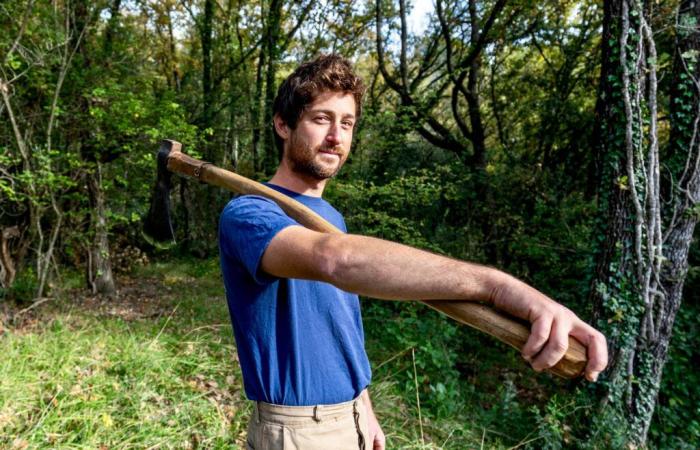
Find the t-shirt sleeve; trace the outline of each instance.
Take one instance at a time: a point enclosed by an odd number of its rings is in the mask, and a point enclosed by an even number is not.
[[[220,217],[219,228],[219,245],[222,256],[238,261],[258,284],[265,284],[273,281],[277,278],[268,274],[259,267],[261,259],[271,240],[281,230],[292,225],[300,225],[295,221],[287,216],[277,204],[263,197],[253,196],[242,196],[231,201],[224,209]]]

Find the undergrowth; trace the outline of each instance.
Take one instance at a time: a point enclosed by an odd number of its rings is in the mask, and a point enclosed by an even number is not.
[[[112,300],[92,296],[80,287],[79,274],[64,274],[63,286],[55,286],[51,300],[14,318],[0,336],[0,449],[54,448],[69,449],[243,448],[250,405],[245,398],[217,260],[155,261],[119,279],[120,295]],[[565,448],[582,437],[572,435],[569,422],[576,411],[589,406],[568,404],[560,394],[581,388],[580,384],[563,382],[529,370],[514,351],[466,327],[459,326],[423,305],[409,302],[385,302],[363,299],[366,344],[374,372],[370,393],[391,449],[464,449]],[[15,307],[15,312],[26,308],[26,304]]]

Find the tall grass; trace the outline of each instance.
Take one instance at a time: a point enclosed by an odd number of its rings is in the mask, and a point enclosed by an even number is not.
[[[245,397],[217,261],[185,261],[153,263],[121,281],[121,296],[113,300],[94,298],[79,289],[55,290],[54,299],[32,310],[22,325],[6,331],[0,338],[0,448],[18,449],[31,448],[89,449],[244,448],[246,425],[251,409]],[[397,348],[388,340],[369,339],[367,344],[375,372],[370,392],[391,449],[426,449],[507,448],[520,442],[485,417],[478,398],[455,396],[451,414],[439,414],[428,406],[418,410],[426,382],[420,375],[421,359],[428,356],[413,348]],[[75,280],[66,280],[65,286],[75,285]]]

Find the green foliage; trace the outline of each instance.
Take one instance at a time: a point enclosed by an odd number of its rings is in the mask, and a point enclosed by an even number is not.
[[[354,233],[374,236],[438,252],[444,252],[440,246],[441,242],[434,239],[439,232],[449,211],[445,204],[457,200],[458,196],[455,177],[451,175],[452,167],[446,166],[433,171],[422,169],[409,171],[406,175],[395,178],[384,184],[378,185],[371,182],[366,184],[355,181],[349,183],[338,181],[329,186],[327,196],[331,202],[344,212],[349,230]]]
[[[567,414],[565,408],[560,403],[558,396],[553,396],[545,406],[543,411],[539,411],[539,409],[535,408],[538,426],[538,438],[540,439],[537,443],[537,447],[546,450],[557,450],[563,448],[566,444],[570,442],[570,437],[566,436],[570,428],[566,423],[566,418]]]
[[[240,434],[246,425],[243,419],[250,409],[238,394],[241,388],[239,368],[232,363],[235,356],[229,328],[208,327],[211,318],[226,319],[225,303],[208,303],[208,313],[201,314],[203,302],[220,293],[219,285],[200,285],[200,294],[189,290],[190,280],[173,278],[170,284],[184,293],[171,304],[162,304],[164,314],[154,321],[140,319],[136,308],[136,319],[130,318],[128,302],[117,316],[100,316],[92,312],[76,314],[66,310],[41,319],[38,325],[24,333],[10,333],[4,336],[0,346],[8,358],[0,371],[4,380],[0,394],[0,445],[7,446],[96,448],[105,445],[116,448],[201,445],[214,447],[240,445]],[[171,267],[173,275],[183,272],[179,267]],[[197,316],[202,323],[190,322]]]
[[[376,370],[376,379],[381,381],[389,372],[394,380],[398,380],[400,389],[407,394],[412,393],[415,400],[415,382],[411,357],[415,353],[415,364],[418,372],[418,382],[421,405],[432,413],[436,419],[441,420],[455,414],[463,401],[459,393],[459,373],[454,366],[458,359],[456,338],[458,325],[424,306],[413,302],[403,302],[386,304],[375,301],[364,301],[363,305],[368,348],[372,349],[371,360],[393,362],[392,358],[397,358],[395,362],[382,370]]]
[[[37,288],[36,255],[39,232],[45,237],[58,219],[50,204],[55,199],[63,218],[52,273],[66,274],[66,266],[84,271],[95,230],[86,177],[95,174],[100,163],[112,248],[141,247],[156,257],[170,251],[144,242],[140,228],[154,181],[154,156],[161,138],[183,141],[187,152],[260,180],[270,151],[260,145],[270,124],[263,123],[268,78],[277,84],[300,61],[330,49],[353,57],[370,90],[349,161],[337,179],[330,183],[325,196],[345,215],[350,232],[385,238],[450,256],[495,265],[531,283],[584,318],[590,318],[589,293],[597,250],[605,248],[606,214],[614,194],[629,191],[631,181],[619,161],[624,151],[622,88],[619,41],[601,42],[601,2],[567,1],[539,3],[509,2],[488,36],[475,86],[485,130],[486,166],[477,168],[467,157],[474,149],[465,134],[458,139],[462,148],[450,152],[428,143],[418,130],[421,105],[434,100],[429,114],[456,135],[458,128],[453,115],[446,51],[433,13],[424,32],[408,34],[407,76],[416,76],[422,61],[435,58],[424,81],[409,88],[417,103],[408,106],[377,72],[373,10],[358,2],[308,3],[296,3],[283,11],[273,59],[260,51],[265,45],[268,3],[219,2],[214,10],[210,62],[204,60],[202,2],[34,2],[18,49],[2,60],[2,80],[12,79],[9,94],[21,134],[28,139],[28,159],[21,156],[4,102],[0,104],[0,226],[21,225],[29,250],[13,287],[0,295],[28,302]],[[583,400],[599,392],[571,393],[571,388],[528,373],[516,353],[418,304],[365,301],[366,329],[378,393],[397,448],[445,448],[586,446],[585,424],[591,409]],[[154,346],[152,372],[139,337],[148,341],[164,324],[133,323],[82,317],[78,324],[59,316],[30,346],[13,335],[13,355],[41,361],[39,372],[51,367],[64,381],[53,383],[18,370],[26,383],[35,383],[43,391],[24,403],[23,421],[39,420],[50,432],[44,436],[25,430],[33,446],[85,443],[92,448],[122,440],[138,447],[191,440],[185,429],[213,435],[215,415],[202,398],[171,380],[194,376],[197,365],[219,382],[233,365],[207,370],[220,356],[206,339],[226,339],[217,334],[193,334],[202,358],[188,354],[176,342],[191,337],[167,330]],[[697,362],[694,306],[680,315],[651,437],[658,447],[684,448],[698,442],[696,381],[692,368]],[[675,35],[657,32],[661,83],[661,127],[663,175],[677,178],[684,166],[684,148],[693,136],[695,89],[688,72],[669,77]],[[216,217],[229,195],[192,182],[177,184],[173,200],[180,253],[206,255],[215,252]],[[596,287],[604,300],[606,318],[600,325],[612,340],[629,342],[642,312],[630,278],[617,260],[606,283]],[[101,398],[76,401],[67,394],[78,377],[41,349],[45,347],[60,354],[72,331],[77,333],[75,348],[62,354],[69,365],[112,365],[94,377],[91,389]],[[174,270],[166,284],[180,288],[184,279],[212,277],[210,296],[216,296],[216,261],[205,259],[172,266],[152,264],[141,271],[155,277]],[[22,25],[27,2],[7,0],[0,7],[0,55],[7,55]],[[471,51],[467,3],[446,2],[455,54]],[[399,74],[399,5],[385,1],[388,67],[390,74]],[[601,449],[623,446],[622,423],[614,416],[606,423],[595,423]],[[609,43],[613,68],[604,80],[600,99],[610,109],[597,112],[600,48]],[[209,326],[207,302],[187,303],[192,314],[177,325]],[[175,426],[157,418],[129,438],[139,420],[158,415],[158,407],[172,415]],[[415,381],[429,441],[419,444]],[[696,20],[682,13],[676,36],[687,38]],[[201,446],[233,445],[237,437],[223,432]],[[90,340],[106,344],[99,360],[78,359],[90,353]],[[637,36],[634,29],[627,47],[629,69],[634,70]],[[679,55],[691,72],[698,64],[696,50]],[[461,96],[455,106],[469,126],[469,105]],[[65,57],[72,54],[61,91],[57,91]],[[193,402],[193,420],[173,405]],[[204,94],[204,65],[210,69],[210,94]],[[477,9],[480,17],[492,9],[495,2],[489,0]],[[674,84],[679,93],[672,104],[664,104]],[[49,405],[60,384],[63,390],[55,398],[66,410]],[[595,125],[606,140],[596,149]],[[52,135],[46,136],[50,111],[54,111]],[[131,339],[108,337],[106,331],[135,336]],[[658,20],[673,21],[661,7]],[[171,402],[162,401],[166,391],[174,392]],[[73,277],[73,288],[83,284],[82,277]],[[639,130],[634,134],[635,144],[643,143]],[[108,7],[119,4],[123,9],[116,14]],[[300,21],[295,34],[283,37]],[[87,416],[84,428],[75,418]]]
[[[26,303],[33,299],[38,283],[35,270],[32,268],[27,268],[19,272],[12,286],[8,289],[0,288],[0,301],[13,300],[21,304]]]
[[[698,319],[700,311],[700,268],[696,265],[698,261],[698,248],[697,243],[691,249],[691,267],[685,284],[684,307],[680,310],[676,319],[676,328],[669,352],[668,362],[665,367],[657,406],[650,433],[652,439],[659,448],[670,448],[687,449],[696,448],[700,442],[700,380],[700,375],[695,368],[700,360],[700,354],[697,343],[700,338],[700,323]]]

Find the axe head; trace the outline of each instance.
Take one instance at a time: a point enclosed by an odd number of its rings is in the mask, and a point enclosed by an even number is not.
[[[167,166],[168,158],[171,152],[180,150],[182,145],[178,142],[170,140],[163,140],[157,155],[157,180],[152,195],[148,214],[144,221],[144,226],[143,231],[148,237],[158,242],[175,242],[175,238],[172,220],[170,200],[170,191],[172,187],[172,175]]]

